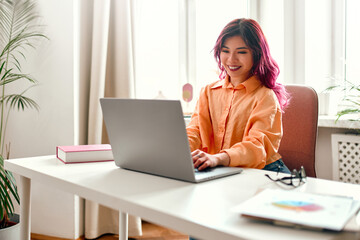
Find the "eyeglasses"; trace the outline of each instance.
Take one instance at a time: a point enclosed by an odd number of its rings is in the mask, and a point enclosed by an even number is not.
[[[294,169],[291,174],[290,176],[274,179],[267,174],[264,175],[274,182],[279,182],[290,186],[297,187],[306,182],[306,174],[305,170],[303,166],[301,166],[300,170],[298,170]],[[278,174],[280,169],[279,167],[277,174]]]

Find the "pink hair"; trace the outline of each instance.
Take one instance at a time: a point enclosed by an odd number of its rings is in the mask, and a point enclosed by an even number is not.
[[[284,110],[289,101],[289,95],[286,91],[284,86],[280,83],[276,82],[278,76],[280,72],[279,68],[275,60],[272,58],[267,41],[259,24],[255,20],[242,18],[240,19],[236,19],[227,24],[219,35],[214,48],[214,56],[221,72],[219,78],[224,79],[226,75],[225,68],[221,65],[220,54],[224,43],[229,37],[238,36],[242,37],[246,45],[251,49],[253,56],[253,62],[252,73],[258,76],[263,85],[273,90],[277,96],[281,109]]]

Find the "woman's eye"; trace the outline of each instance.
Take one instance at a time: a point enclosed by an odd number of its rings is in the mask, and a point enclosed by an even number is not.
[[[241,54],[246,54],[248,52],[244,51],[241,51],[237,53]]]
[[[226,53],[230,53],[229,52],[228,50],[222,50],[222,52]]]

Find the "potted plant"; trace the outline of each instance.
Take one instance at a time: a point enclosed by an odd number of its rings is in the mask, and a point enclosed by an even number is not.
[[[340,117],[347,116],[349,121],[360,121],[360,85],[357,85],[345,79],[344,84],[342,84],[334,85],[327,88],[326,91],[336,91],[334,90],[340,91],[343,95],[342,101],[341,108],[337,113],[337,117],[336,122]]]
[[[20,203],[19,197],[15,180],[13,174],[4,169],[4,161],[10,157],[10,142],[8,143],[5,138],[6,134],[6,130],[10,112],[13,110],[23,111],[27,108],[33,108],[38,110],[39,106],[34,100],[25,96],[25,94],[32,86],[36,85],[36,80],[28,74],[22,72],[21,64],[26,58],[26,53],[29,48],[35,48],[35,43],[41,38],[46,38],[41,32],[41,27],[38,23],[39,18],[36,12],[36,5],[34,0],[0,0],[0,95],[0,189],[0,232],[11,225],[9,219],[14,215],[14,201]],[[12,89],[20,90],[18,93],[8,91]],[[21,83],[21,85],[14,87],[16,83]],[[26,86],[24,90],[20,88]],[[0,234],[0,239],[4,239]]]
[[[333,133],[331,136],[332,162],[333,172],[333,179],[339,181],[357,184],[360,184],[360,179],[358,169],[360,157],[360,131],[357,126],[360,119],[360,85],[354,83],[348,80],[344,80],[340,83],[329,87],[325,91],[335,91],[343,96],[340,102],[338,103],[339,107],[336,116],[337,114],[336,122],[341,118],[343,118],[354,123],[354,129],[350,123],[346,132],[347,133]]]

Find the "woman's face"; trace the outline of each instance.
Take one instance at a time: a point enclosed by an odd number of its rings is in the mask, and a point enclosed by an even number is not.
[[[243,40],[241,36],[233,36],[226,39],[221,49],[220,56],[220,60],[227,73],[230,77],[230,80],[233,85],[236,86],[241,83],[248,79],[252,75],[251,70],[253,66],[253,58],[251,50],[247,46]]]

